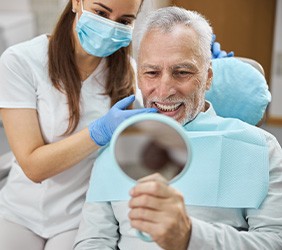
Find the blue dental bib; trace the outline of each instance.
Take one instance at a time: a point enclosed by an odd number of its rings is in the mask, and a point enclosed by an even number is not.
[[[192,158],[188,170],[171,185],[182,193],[187,205],[206,206],[232,208],[258,208],[263,200],[267,196],[269,181],[269,166],[268,149],[264,135],[260,129],[243,122],[237,119],[229,118],[222,118],[215,115],[212,110],[204,113],[200,113],[194,120],[183,127],[192,151]],[[102,149],[100,155],[97,159],[93,168],[89,187],[86,200],[88,202],[125,201],[130,199],[129,190],[135,185],[134,181],[124,175],[121,171],[113,157],[109,147]]]

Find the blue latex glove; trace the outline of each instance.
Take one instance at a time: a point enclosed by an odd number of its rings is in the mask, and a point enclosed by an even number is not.
[[[111,139],[113,133],[120,123],[121,123],[126,119],[137,114],[146,113],[156,113],[158,109],[152,108],[146,108],[129,110],[125,110],[135,99],[135,95],[130,96],[125,98],[116,103],[109,111],[107,114],[98,119],[91,123],[88,127],[90,134],[91,139],[99,146],[103,146],[107,144]]]
[[[219,58],[232,57],[234,56],[234,52],[232,51],[228,53],[226,51],[222,50],[221,49],[221,45],[217,42],[215,42],[216,38],[216,36],[217,35],[213,34],[212,39],[211,50],[212,54],[212,58],[214,59]]]

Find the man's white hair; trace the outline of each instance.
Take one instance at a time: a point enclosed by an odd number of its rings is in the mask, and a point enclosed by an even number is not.
[[[199,48],[200,54],[203,58],[206,63],[209,64],[211,59],[211,46],[213,30],[209,22],[204,16],[199,13],[195,11],[190,11],[180,7],[166,7],[158,9],[149,13],[147,17],[144,25],[141,29],[141,42],[143,36],[147,33],[153,30],[158,30],[158,32],[162,32],[167,33],[171,32],[176,25],[182,24],[194,30],[198,36],[199,42]]]

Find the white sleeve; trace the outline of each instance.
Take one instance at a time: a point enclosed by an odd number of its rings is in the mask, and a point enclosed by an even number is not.
[[[117,242],[120,236],[118,223],[115,218],[110,202],[99,202],[89,203],[85,202],[82,212],[82,217],[77,235],[75,241],[74,250],[102,250],[117,249]]]
[[[29,65],[25,60],[22,54],[15,48],[11,47],[4,52],[1,57],[0,62],[0,108],[36,108],[36,99],[37,101],[36,92],[36,88],[34,85],[32,74],[32,71],[37,69],[30,69]]]
[[[205,250],[214,249],[221,250],[225,249],[234,250],[240,249],[253,250],[261,249],[282,250],[282,151],[280,145],[274,137],[269,134],[266,137],[269,148],[270,168],[270,182],[268,194],[259,209],[245,209],[245,219],[249,226],[248,231],[239,231],[235,228],[221,223],[209,223],[193,218],[192,218],[192,232],[188,249],[191,250]]]

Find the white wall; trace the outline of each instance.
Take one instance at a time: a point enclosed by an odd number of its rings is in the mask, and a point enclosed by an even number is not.
[[[35,17],[32,11],[31,6],[31,0],[15,0],[11,1],[1,0],[0,7],[0,56],[4,50],[8,47],[15,44],[31,38],[36,34],[36,24]]]
[[[272,101],[269,110],[269,117],[272,118],[277,118],[282,119],[282,0],[277,0],[276,16],[275,27],[275,32],[273,52],[272,65],[271,82],[270,82],[272,97]]]
[[[37,23],[37,33],[40,34],[47,33],[51,33],[53,30],[54,26],[56,23],[64,5],[66,1],[60,0],[31,0],[32,4],[32,9],[35,14]]]

